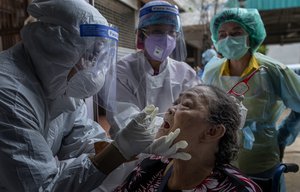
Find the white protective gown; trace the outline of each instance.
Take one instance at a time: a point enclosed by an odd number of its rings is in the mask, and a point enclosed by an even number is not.
[[[87,118],[86,106],[83,100],[67,99],[56,102],[61,102],[59,106],[65,111],[50,121],[48,107],[48,103],[46,102],[40,82],[36,75],[31,62],[22,44],[17,44],[16,46],[0,54],[0,109],[1,113],[0,118],[0,191],[90,191],[101,183],[105,177],[92,163],[88,156],[94,152],[93,142],[107,138],[104,130],[95,122]]]
[[[128,116],[129,117],[143,109],[146,105],[152,104],[159,107],[159,112],[166,112],[168,109],[178,97],[181,92],[200,83],[201,82],[197,75],[195,70],[190,67],[187,63],[177,61],[168,57],[160,66],[159,74],[154,76],[153,77],[154,71],[151,65],[145,57],[142,51],[130,54],[124,57],[117,62],[117,95],[116,93],[117,101],[117,109],[118,113],[114,117],[114,121],[116,121],[119,126],[113,126],[109,133],[113,136],[119,127],[121,128],[129,122]]]
[[[38,21],[27,25],[21,31],[23,41],[11,48],[0,53],[0,156],[0,191],[11,191],[15,192],[24,191],[32,192],[37,191],[90,191],[100,185],[106,176],[97,169],[89,159],[89,155],[93,155],[94,149],[93,143],[102,140],[107,140],[105,132],[97,123],[87,118],[87,109],[83,100],[64,96],[63,92],[67,83],[67,75],[81,57],[84,48],[91,42],[79,36],[79,24],[90,22],[98,24],[108,25],[106,19],[94,8],[85,1],[37,0],[28,6],[28,10],[31,15],[38,19]]]
[[[149,104],[153,104],[159,108],[159,112],[165,112],[172,104],[182,91],[199,83],[195,70],[193,69],[187,64],[183,62],[179,62],[169,58],[161,64],[158,75],[153,76],[154,71],[142,52],[140,52],[130,54],[117,62],[117,101],[128,102],[135,104],[140,109],[142,109]]]

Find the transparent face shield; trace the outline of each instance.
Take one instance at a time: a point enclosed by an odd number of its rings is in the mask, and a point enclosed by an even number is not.
[[[185,40],[184,35],[182,28],[179,29],[181,30],[177,33],[176,40],[176,46],[172,53],[171,53],[170,57],[178,61],[185,61],[187,56],[187,52]]]
[[[118,31],[116,27],[112,25],[110,25],[110,29],[108,31],[109,41],[107,49],[107,58],[108,58],[105,62],[105,70],[104,72],[105,76],[105,80],[103,85],[99,92],[93,98],[95,103],[108,111],[115,111],[116,91],[116,62],[117,58],[118,38]]]
[[[139,14],[139,22],[137,34],[137,48],[140,49],[144,49],[144,42],[146,37],[145,34],[145,30],[147,26],[154,25],[171,25],[175,26],[175,31],[174,31],[166,32],[166,34],[173,33],[169,36],[175,36],[176,42],[176,46],[170,56],[172,58],[179,61],[184,61],[186,58],[187,54],[183,31],[179,15],[179,11],[176,5],[154,5],[141,9],[141,10]],[[177,34],[173,35],[175,33],[174,32]]]
[[[80,34],[85,40],[87,45],[84,52],[82,56],[78,62],[74,67],[70,73],[68,77],[68,83],[66,93],[68,96],[78,98],[86,98],[94,95],[100,91],[102,103],[99,103],[98,99],[96,99],[97,104],[99,104],[104,107],[110,106],[112,104],[108,104],[110,101],[106,95],[115,95],[115,83],[110,83],[115,81],[115,70],[117,50],[118,36],[118,30],[110,24],[110,26],[95,24],[84,24],[80,26]]]

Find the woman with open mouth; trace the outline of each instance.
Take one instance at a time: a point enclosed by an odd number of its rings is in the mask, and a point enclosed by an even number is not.
[[[240,172],[237,168],[230,164],[236,158],[239,148],[237,132],[240,124],[240,117],[238,107],[236,101],[230,96],[216,87],[205,85],[200,85],[183,92],[180,96],[164,115],[164,122],[157,133],[157,137],[173,132],[181,131],[174,142],[182,141],[186,141],[187,147],[178,146],[182,153],[180,158],[165,158],[158,156],[151,156],[143,160],[133,171],[122,184],[114,191],[219,191],[261,191],[258,185]]]

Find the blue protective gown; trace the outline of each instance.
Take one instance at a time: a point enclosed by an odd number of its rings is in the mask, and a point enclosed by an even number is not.
[[[267,70],[260,71],[248,82],[249,86],[249,90],[245,95],[243,103],[248,110],[246,122],[244,127],[241,131],[243,134],[241,141],[243,145],[238,156],[238,167],[247,174],[257,174],[272,168],[280,162],[279,153],[279,144],[284,145],[292,144],[298,134],[300,127],[300,77],[287,67],[279,62],[259,53],[255,53],[254,56],[258,64],[266,66]],[[207,65],[203,77],[204,83],[215,85],[227,91],[243,78],[235,76],[221,76],[221,69],[226,60],[223,59]],[[290,115],[282,124],[278,125],[277,122],[280,116],[289,107],[292,111]],[[279,133],[278,129],[281,129]]]

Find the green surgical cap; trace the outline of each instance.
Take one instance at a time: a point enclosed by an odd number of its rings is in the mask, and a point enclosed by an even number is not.
[[[215,46],[218,40],[218,31],[221,25],[228,22],[235,22],[239,24],[248,34],[249,35],[251,52],[255,52],[264,40],[266,36],[266,33],[263,22],[261,18],[257,9],[232,8],[223,11],[215,15],[212,19],[210,23],[211,38]]]

